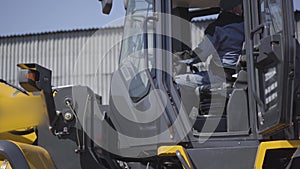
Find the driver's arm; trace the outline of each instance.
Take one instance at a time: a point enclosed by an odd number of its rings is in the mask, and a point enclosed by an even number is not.
[[[193,54],[192,57],[196,57],[198,58],[197,61],[200,62],[205,62],[210,55],[214,55],[217,54],[216,47],[214,45],[215,40],[216,42],[216,37],[213,37],[209,35],[206,35],[199,45],[193,50]]]

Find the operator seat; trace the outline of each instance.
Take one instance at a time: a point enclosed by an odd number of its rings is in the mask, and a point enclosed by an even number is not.
[[[226,113],[227,111],[227,122],[228,132],[242,132],[240,131],[248,132],[249,130],[249,125],[248,121],[249,117],[248,110],[248,84],[247,69],[246,64],[247,66],[246,59],[247,61],[246,55],[241,55],[238,62],[237,66],[237,70],[239,70],[237,76],[237,78],[233,85],[233,89],[228,101],[227,108]]]
[[[221,87],[216,87],[208,85],[198,86],[190,81],[197,75],[193,74],[188,74],[185,79],[176,80],[178,86],[179,85],[182,101],[187,111],[191,117],[195,118],[194,129],[198,131],[203,131],[203,126],[206,122],[213,123],[219,123],[215,131],[220,132],[233,131],[245,131],[249,129],[248,120],[247,88],[246,56],[241,54],[238,64],[237,70],[239,70],[235,79],[233,77],[234,81],[228,81]]]

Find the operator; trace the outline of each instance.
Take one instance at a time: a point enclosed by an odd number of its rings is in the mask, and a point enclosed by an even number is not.
[[[210,24],[208,26],[205,31],[204,39],[194,50],[190,51],[178,52],[177,54],[181,59],[194,58],[193,63],[197,63],[202,61],[206,61],[212,54],[212,60],[209,65],[209,71],[201,72],[197,72],[196,74],[200,75],[196,80],[198,85],[202,85],[221,84],[224,80],[224,73],[225,71],[226,81],[232,81],[232,75],[235,74],[236,66],[238,59],[241,54],[243,43],[245,38],[244,35],[244,25],[242,0],[221,0],[220,3],[221,12],[216,20]],[[220,73],[223,73],[223,79],[222,76]]]

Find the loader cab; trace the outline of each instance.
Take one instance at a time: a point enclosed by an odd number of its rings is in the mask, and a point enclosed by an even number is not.
[[[253,140],[270,138],[273,134],[290,126],[292,122],[293,77],[295,52],[295,43],[292,2],[281,0],[268,0],[244,1],[244,18],[245,40],[243,50],[244,66],[237,71],[236,80],[229,85],[224,80],[224,86],[205,88],[192,82],[193,72],[187,68],[185,73],[190,74],[187,78],[180,81],[175,79],[178,74],[174,73],[174,53],[193,48],[192,39],[200,34],[193,33],[192,29],[197,29],[193,22],[194,18],[200,19],[209,15],[220,14],[219,0],[200,1],[196,0],[166,0],[162,1],[148,0],[128,0],[124,31],[118,70],[114,74],[112,79],[110,103],[111,111],[110,118],[115,129],[119,134],[119,155],[135,158],[142,158],[155,155],[157,147],[162,144],[177,144],[194,143],[194,147],[201,143],[216,140]]]

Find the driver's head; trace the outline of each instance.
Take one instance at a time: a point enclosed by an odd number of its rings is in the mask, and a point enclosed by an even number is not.
[[[234,13],[238,15],[242,15],[243,13],[243,0],[221,0],[220,3],[220,7],[222,11],[225,11]]]

